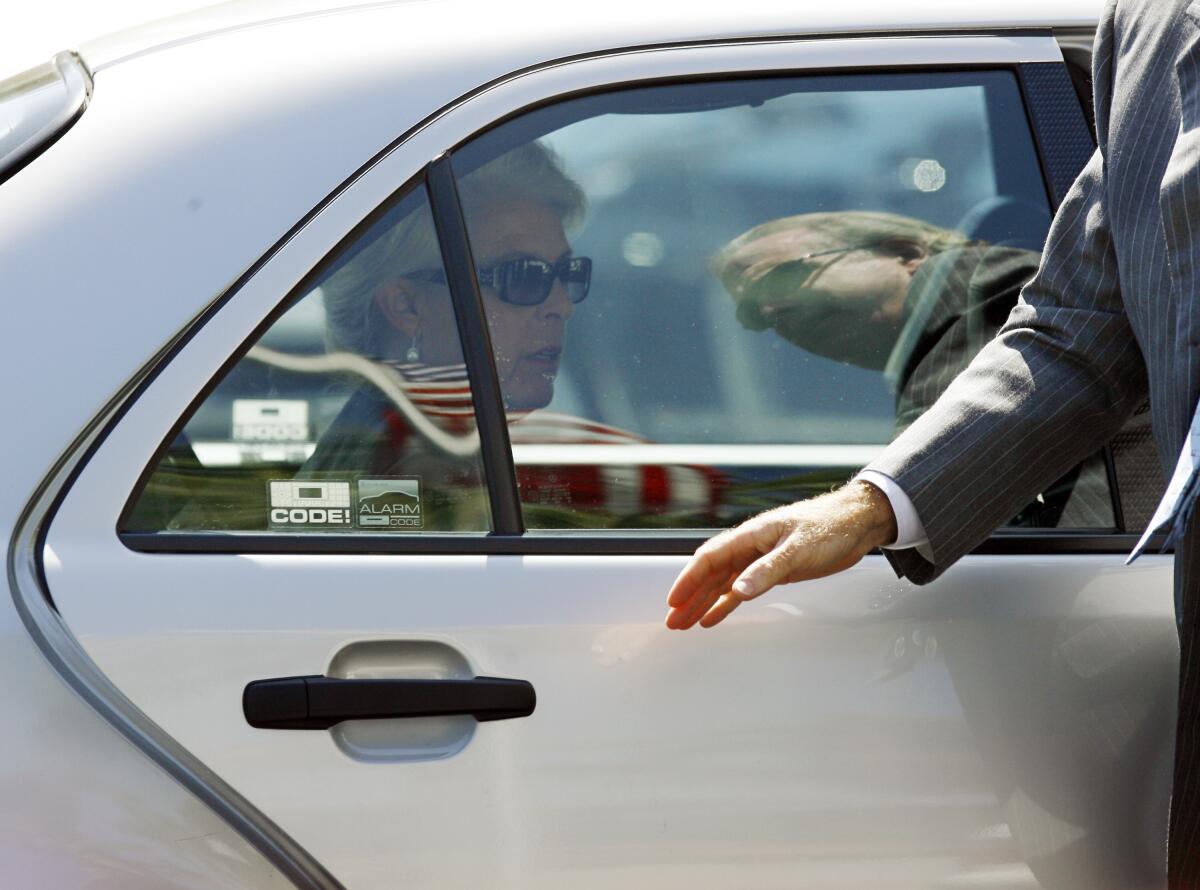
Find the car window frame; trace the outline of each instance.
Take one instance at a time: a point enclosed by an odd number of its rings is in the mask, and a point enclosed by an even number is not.
[[[1073,183],[1096,148],[1095,135],[1064,57],[1052,62],[1026,62],[1006,64],[958,64],[849,67],[836,69],[838,76],[1008,71],[1016,82],[1036,156],[1044,192],[1052,214],[1056,213]],[[1006,527],[997,528],[975,552],[980,553],[1021,552],[1127,552],[1136,543],[1138,535],[1127,530],[1121,506],[1116,469],[1111,447],[1106,444],[1097,454],[1102,459],[1114,521],[1113,529],[1036,528]],[[694,83],[799,78],[829,73],[808,68],[746,74],[727,72],[720,75],[668,77],[622,83],[545,98],[502,116],[459,142],[447,152],[451,161],[461,149],[504,125],[527,114],[579,98],[629,88],[638,89]],[[724,528],[689,530],[571,528],[567,529],[528,529],[523,540],[546,538],[547,552],[561,552],[558,538],[591,534],[608,538],[650,536],[665,540],[674,534],[689,540],[698,537],[707,539]],[[1115,535],[1128,535],[1128,543],[1111,544]],[[677,550],[644,551],[640,549],[620,552],[682,552]]]
[[[480,424],[481,449],[491,454],[492,466],[485,476],[494,512],[498,504],[506,517],[489,532],[411,535],[223,532],[117,532],[122,543],[133,551],[153,553],[391,553],[418,554],[583,554],[688,555],[720,529],[622,530],[591,529],[525,530],[521,515],[506,425],[492,420]],[[1056,121],[1061,123],[1061,105],[1068,97],[1083,126],[1082,133],[1090,143],[1092,138],[1064,62],[1057,61],[963,64],[925,63],[838,67],[839,74],[904,72],[917,73],[971,70],[1009,70],[1016,76],[1052,209],[1056,209],[1070,180],[1063,168],[1063,139],[1079,147],[1078,136],[1050,130]],[[438,155],[392,195],[416,187],[426,187],[435,220],[440,219],[439,237],[448,272],[455,268],[456,309],[480,299],[468,242],[447,244],[441,226],[465,228],[456,193],[442,185],[435,194],[429,183],[445,169],[456,150],[494,127],[534,109],[587,94],[661,84],[749,78],[803,77],[815,73],[812,67],[639,78],[550,95],[489,121]],[[1136,536],[1125,530],[1111,454],[1105,454],[1116,525],[1114,531],[1000,528],[973,552],[983,554],[1126,553]],[[477,374],[495,381],[495,367],[482,314],[466,324],[460,314],[459,322],[463,332],[473,393]],[[172,432],[176,433],[228,371],[295,300],[290,291],[232,355],[204,389],[188,405]],[[477,393],[479,417],[504,417],[499,388],[485,385],[486,395]],[[174,435],[164,440],[130,494],[121,515],[124,519]],[[1059,71],[1066,91],[1031,82],[1032,66]],[[305,278],[306,282],[318,276],[326,261],[322,259]],[[354,231],[378,217],[378,207]],[[403,142],[403,136],[376,157],[382,156]]]

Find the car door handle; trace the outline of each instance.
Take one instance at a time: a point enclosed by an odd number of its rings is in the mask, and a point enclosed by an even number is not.
[[[247,684],[243,694],[243,712],[250,726],[267,729],[327,729],[343,721],[354,720],[471,715],[479,722],[524,717],[532,714],[536,703],[535,689],[525,680],[484,677],[469,679],[342,679],[317,675],[259,680]]]

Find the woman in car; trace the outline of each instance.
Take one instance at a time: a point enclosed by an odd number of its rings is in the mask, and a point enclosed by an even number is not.
[[[329,353],[353,359],[359,374],[355,391],[320,440],[302,475],[419,477],[426,529],[475,530],[488,527],[473,405],[456,322],[428,203],[399,206],[396,221],[385,218],[376,226],[383,231],[323,282]],[[535,141],[511,151],[460,178],[459,190],[475,260],[512,442],[541,445],[630,444],[646,441],[635,434],[586,419],[542,410],[552,400],[568,321],[590,286],[591,261],[573,256],[565,232],[582,219],[585,201],[581,189],[565,174],[551,151]],[[521,465],[516,468],[521,497],[531,524],[569,525],[621,502],[635,515],[673,511],[711,512],[719,495],[720,475],[705,467],[675,468],[679,483],[664,496],[663,474],[654,467],[615,464]]]
[[[353,395],[321,438],[301,475],[419,477],[425,528],[472,531],[488,527],[472,400],[456,323],[429,205],[423,202],[376,226],[384,231],[346,261],[323,284],[329,353],[357,359],[358,378]],[[573,256],[565,232],[582,219],[585,203],[581,189],[564,173],[552,152],[535,141],[513,150],[460,178],[459,190],[472,246],[512,443],[626,445],[645,441],[635,434],[577,417],[542,410],[552,399],[568,322],[590,285],[591,261]],[[568,524],[619,499],[635,514],[676,510],[711,511],[719,494],[719,475],[706,468],[678,468],[688,482],[664,500],[655,467],[537,465],[517,467],[520,493],[531,523]]]
[[[505,154],[460,179],[459,189],[478,269],[502,389],[508,406],[520,409],[542,407],[550,400],[565,328],[574,304],[586,296],[590,280],[590,260],[572,257],[564,229],[581,221],[584,209],[583,191],[564,174],[555,156],[538,143],[529,143]],[[403,367],[462,367],[463,357],[429,204],[423,201],[352,257],[323,284],[329,349],[355,353]]]
[[[446,528],[469,528],[480,519],[468,514],[483,507],[481,470],[474,433],[474,413],[455,316],[429,204],[424,201],[399,204],[400,219],[382,219],[379,233],[322,282],[330,354],[360,356],[391,371],[359,380],[351,397],[319,441],[302,474],[327,473],[422,477],[424,498],[436,522]],[[584,196],[546,147],[530,142],[497,158],[459,179],[459,192],[471,239],[505,407],[513,418],[547,405],[552,397],[567,324],[575,305],[588,294],[591,261],[572,256],[565,231],[583,217]],[[452,504],[461,509],[438,520],[438,508]]]

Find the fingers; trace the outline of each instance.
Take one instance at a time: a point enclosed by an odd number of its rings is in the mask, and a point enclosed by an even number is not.
[[[778,584],[787,582],[790,576],[796,573],[801,562],[800,542],[788,536],[764,556],[758,559],[742,572],[731,586],[732,591],[743,600],[751,599],[760,595]]]
[[[745,600],[734,593],[730,593],[723,596],[701,619],[699,623],[704,628],[711,628],[722,621]]]
[[[809,580],[842,571],[859,561],[861,554],[850,554],[839,562],[825,566],[815,571],[805,553],[805,541],[795,537],[788,537],[769,553],[754,563],[729,584],[729,589],[699,621],[701,627],[710,628],[719,623],[741,604],[765,593],[775,586],[802,580]]]
[[[755,596],[741,591],[731,592],[731,587],[740,574],[762,556],[763,552],[778,546],[784,533],[776,523],[760,518],[706,542],[679,575],[669,594],[668,603],[671,608],[666,621],[667,628],[685,630],[700,622],[703,627],[710,627],[724,619],[740,602]]]
[[[685,630],[699,623],[702,628],[710,628],[721,622],[742,603],[754,598],[777,584],[786,582],[794,570],[796,543],[785,538],[777,547],[739,573],[737,565],[721,575],[707,575],[705,587],[695,589],[687,599],[680,598],[680,604],[671,610],[667,619],[667,628]]]
[[[668,595],[668,605],[673,608],[684,608],[690,601],[713,583],[717,576],[723,577],[729,570],[729,561],[726,549],[718,543],[719,538],[725,538],[724,534],[701,545],[675,580]]]
[[[736,575],[736,571],[731,570],[714,578],[702,589],[697,590],[691,597],[680,605],[672,608],[668,614],[666,623],[668,628],[684,630],[693,626],[708,612],[719,599],[729,591],[730,585]]]
[[[708,595],[715,586],[728,584],[730,572],[738,573],[765,552],[759,529],[761,523],[753,521],[709,540],[699,548],[674,582],[668,597],[668,605],[674,608],[686,608],[694,598]],[[766,550],[775,543],[768,536]],[[729,588],[725,585],[722,593]]]

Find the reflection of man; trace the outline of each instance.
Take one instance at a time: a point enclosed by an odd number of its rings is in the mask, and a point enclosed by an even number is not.
[[[771,511],[704,545],[678,578],[670,594],[668,627],[713,626],[743,602],[779,583],[824,576],[853,565],[874,546],[899,546],[890,558],[899,573],[918,582],[929,581],[974,547],[1036,491],[1110,438],[1148,394],[1163,465],[1179,467],[1163,505],[1162,526],[1180,537],[1176,552],[1176,611],[1181,640],[1179,708],[1168,861],[1170,888],[1200,888],[1200,526],[1189,517],[1197,496],[1191,451],[1200,440],[1200,311],[1200,247],[1194,234],[1200,210],[1200,6],[1186,1],[1110,0],[1098,32],[1094,63],[1098,149],[1064,200],[1050,234],[1043,264],[1003,329],[930,410],[912,424],[873,465],[881,486],[861,480],[820,498]]]
[[[738,319],[751,330],[771,328],[794,344],[816,354],[882,372],[896,394],[896,435],[924,413],[1003,325],[1022,288],[1035,274],[1041,254],[1028,250],[968,241],[962,234],[912,218],[884,212],[845,211],[806,214],[772,221],[754,228],[733,240],[714,257],[712,267],[736,302]],[[1113,520],[1106,468],[1100,456],[1094,456],[1040,493],[1012,521],[1016,526],[1108,528]]]
[[[897,433],[927,409],[1005,321],[1021,289],[1037,270],[1039,255],[1027,250],[970,243],[963,235],[911,218],[883,212],[847,211],[798,215],[757,226],[729,243],[713,260],[713,269],[736,302],[739,322],[753,330],[772,328],[791,343],[819,355],[883,372],[897,392]]]

